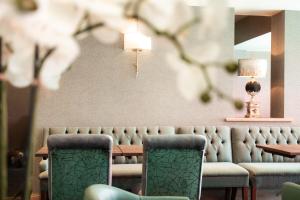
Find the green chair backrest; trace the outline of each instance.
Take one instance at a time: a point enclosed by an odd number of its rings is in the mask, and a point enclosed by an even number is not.
[[[185,196],[192,200],[196,200],[200,199],[201,193],[202,167],[204,150],[206,141],[205,136],[195,135],[177,135],[175,136],[149,136],[144,138],[144,154],[143,177],[143,194],[149,196]]]
[[[49,171],[49,178],[50,184],[49,183],[50,200],[82,200],[83,198],[85,188],[93,184],[111,184],[111,158],[112,140],[109,136],[97,135],[54,135],[48,137],[49,159],[50,166]]]

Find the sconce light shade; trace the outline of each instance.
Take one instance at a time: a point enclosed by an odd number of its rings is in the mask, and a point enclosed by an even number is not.
[[[264,59],[240,59],[238,62],[239,67],[238,72],[238,76],[248,77],[252,77],[261,78],[265,77],[267,73],[267,61]]]
[[[129,49],[134,50],[151,50],[151,38],[146,36],[141,33],[137,31],[135,32],[133,32],[125,33],[124,38],[124,49],[127,50]]]

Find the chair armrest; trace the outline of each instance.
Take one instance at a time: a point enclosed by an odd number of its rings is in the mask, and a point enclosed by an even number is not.
[[[299,198],[300,196],[300,185],[294,183],[288,182],[287,182],[283,184],[282,193],[282,200],[294,200]]]
[[[100,184],[94,184],[96,185],[92,185],[87,188],[86,189],[84,193],[84,200],[139,200],[139,196],[112,186]]]
[[[44,160],[41,160],[39,164],[40,173],[41,172],[43,172],[48,170],[48,159]]]
[[[165,196],[140,196],[123,190],[118,188],[107,185],[99,184],[94,184],[96,185],[92,185],[87,188],[86,189],[84,193],[84,200],[189,200],[189,198],[185,197]]]

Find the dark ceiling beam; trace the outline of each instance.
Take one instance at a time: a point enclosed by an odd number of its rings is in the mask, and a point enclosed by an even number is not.
[[[263,34],[267,33],[271,31],[271,17],[263,16],[250,16],[243,18],[235,23],[235,45],[251,39]]]

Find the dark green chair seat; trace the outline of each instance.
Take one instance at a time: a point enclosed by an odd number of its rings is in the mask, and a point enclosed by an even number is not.
[[[179,197],[171,196],[173,197],[163,196],[141,196],[122,190],[118,188],[106,185],[98,184],[90,186],[85,190],[84,196],[84,200],[189,200],[189,198],[187,197]]]
[[[288,182],[287,182],[283,184],[282,193],[282,200],[295,200],[300,199],[300,185],[294,183]]]
[[[240,163],[239,165],[244,168],[248,170],[250,175],[251,183],[256,185],[256,187],[265,188],[277,188],[285,182],[289,181],[293,182],[300,183],[300,163],[277,163],[271,162],[273,163]]]
[[[249,175],[248,171],[236,164],[228,162],[213,162],[209,163],[209,162],[203,164],[203,170],[202,187],[205,188],[213,188],[234,187],[248,187],[249,183]]]

